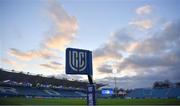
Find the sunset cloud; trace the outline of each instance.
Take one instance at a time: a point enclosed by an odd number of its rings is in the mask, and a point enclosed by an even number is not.
[[[129,22],[129,25],[133,25],[140,29],[148,29],[152,28],[153,24],[154,23],[150,20],[136,20]]]
[[[134,18],[136,19],[131,21],[130,20],[129,25],[132,25],[140,29],[144,30],[145,28],[145,30],[149,29],[153,27],[153,21],[150,19],[143,19],[145,18],[144,15],[147,15],[151,13],[152,11],[152,7],[149,5],[144,5],[146,6],[142,6],[138,8],[137,8],[135,12],[137,12],[135,13],[141,16]]]
[[[51,31],[49,37],[45,40],[44,44],[46,47],[59,50],[64,51],[65,47],[72,43],[76,36],[75,34],[76,34],[78,27],[77,19],[73,16],[70,16],[57,1],[53,0],[55,1],[50,1],[50,5],[48,9],[48,11],[49,15],[52,20],[54,28],[50,30],[53,30],[52,34]]]
[[[18,70],[23,70],[27,65],[23,63],[16,62],[16,61],[5,58],[3,58],[1,59],[2,63],[4,63],[8,65],[12,68]]]
[[[174,48],[178,48],[180,38],[180,34],[179,30],[180,26],[180,21],[178,20],[173,22],[167,26],[161,31],[157,32],[159,33],[155,33],[150,37],[145,39],[137,42],[136,43],[132,51],[135,53],[145,54],[149,53],[148,54],[156,53],[159,52],[168,51]]]
[[[69,15],[59,3],[58,1],[55,0],[49,1],[48,8],[46,8],[51,24],[49,30],[45,35],[43,39],[39,44],[39,48],[36,49],[32,48],[29,50],[24,51],[16,48],[10,48],[7,52],[7,54],[11,57],[15,57],[12,59],[18,60],[16,61],[22,60],[19,62],[26,62],[28,65],[30,60],[32,63],[40,64],[37,66],[41,66],[41,69],[44,69],[44,72],[48,70],[45,69],[60,70],[64,70],[64,64],[63,64],[56,62],[54,62],[61,58],[61,62],[63,62],[62,57],[59,57],[63,51],[64,53],[65,48],[69,45],[75,40],[78,27],[77,19],[73,16]],[[42,59],[50,61],[52,62],[47,63],[43,63],[41,64],[37,63]],[[10,65],[10,64],[17,65],[17,63],[13,61],[7,60],[5,62]],[[60,55],[57,54],[61,53]]]
[[[145,5],[145,6],[140,7],[136,9],[136,13],[140,15],[144,14],[148,14],[151,13],[152,9],[153,8],[149,5]]]
[[[10,55],[15,57],[20,60],[28,61],[39,58],[43,58],[48,59],[53,57],[57,54],[55,52],[47,50],[47,49],[32,50],[31,51],[23,52],[17,49],[11,48],[8,53]]]
[[[4,58],[0,60],[2,61],[2,62],[10,65],[14,65],[18,64],[14,61],[7,59]]]
[[[127,87],[137,87],[133,84],[134,80],[136,80],[138,85],[142,87],[140,83],[147,83],[146,81],[152,80],[150,82],[150,83],[156,80],[162,80],[166,79],[173,80],[179,80],[178,76],[177,78],[177,73],[180,73],[179,68],[180,68],[178,64],[180,64],[180,48],[179,50],[180,42],[180,31],[179,33],[180,24],[179,20],[175,20],[177,21],[172,22],[167,25],[162,29],[152,33],[150,36],[146,35],[150,33],[142,33],[144,34],[144,38],[140,40],[135,38],[135,34],[137,30],[132,30],[131,27],[126,28],[118,31],[114,33],[113,34],[106,43],[94,51],[94,61],[98,75],[100,75],[103,80],[107,78],[109,84],[114,79],[111,79],[110,74],[112,77],[111,67],[113,70],[113,64],[109,64],[109,61],[117,60],[117,71],[116,75],[120,80],[124,78],[126,78],[129,80],[125,83],[130,83],[130,85],[128,85],[121,81],[118,82],[119,86],[123,84]],[[122,57],[120,58],[114,58],[112,57],[117,57],[118,55]],[[162,73],[167,73],[169,74],[159,75],[160,74],[164,74]],[[143,80],[145,81],[141,81],[141,77]],[[108,57],[106,57],[107,55],[108,53]],[[97,65],[95,64],[98,63]]]
[[[60,63],[53,61],[50,62],[45,64],[40,64],[41,67],[42,65],[42,67],[54,70],[59,70],[57,69],[61,70],[65,67]]]
[[[77,21],[75,17],[74,16],[70,16],[57,1],[53,0],[54,1],[49,1],[48,15],[49,15],[51,22],[52,20],[53,27],[47,35],[47,36],[41,44],[42,48],[29,50],[30,51],[22,51],[18,49],[12,48],[8,51],[8,54],[15,57],[20,60],[28,61],[39,58],[49,59],[54,57],[57,58],[59,58],[55,55],[57,54],[57,50],[56,53],[53,49],[64,51],[65,47],[72,43],[75,38],[78,27]]]

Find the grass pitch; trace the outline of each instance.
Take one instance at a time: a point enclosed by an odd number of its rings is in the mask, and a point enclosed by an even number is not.
[[[0,104],[3,105],[86,105],[86,100],[84,99],[78,99],[62,98],[0,98]],[[97,105],[180,105],[180,99],[119,99],[115,98],[117,99],[97,99]]]

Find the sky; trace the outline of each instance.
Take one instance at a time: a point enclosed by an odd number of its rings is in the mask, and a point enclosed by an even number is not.
[[[65,75],[65,48],[70,47],[92,50],[93,54],[93,77],[95,82],[108,84],[110,87],[114,87],[114,77],[117,77],[117,86],[120,88],[130,88],[151,87],[154,81],[169,80],[173,82],[180,81],[179,77],[180,73],[180,15],[178,11],[180,10],[180,0],[84,0],[21,0],[0,0],[0,67],[6,69],[10,70],[14,69],[18,72],[22,71],[25,73],[29,72],[32,74],[41,74],[44,76],[56,76],[57,78],[61,78],[65,77],[69,79],[83,80],[87,80],[87,76],[77,75]]]

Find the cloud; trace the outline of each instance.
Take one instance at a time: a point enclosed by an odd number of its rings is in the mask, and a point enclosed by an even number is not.
[[[180,78],[178,76],[180,73],[179,71],[171,70],[170,72],[169,69],[165,70],[159,70],[159,71],[151,69],[147,69],[147,72],[143,70],[143,72],[142,70],[140,75],[140,73],[134,76],[127,76],[119,77],[116,75],[117,86],[123,88],[143,88],[152,87],[153,83],[156,81],[160,81],[168,79],[169,80],[175,82],[180,80]],[[104,78],[99,80],[96,82],[106,83],[110,85],[112,88],[114,85],[114,78],[112,77],[106,77]]]
[[[119,68],[120,70],[127,69],[138,69],[136,70],[142,69],[157,68],[157,69],[164,68],[172,67],[176,67],[177,64],[180,64],[180,54],[170,53],[165,53],[167,54],[163,54],[160,56],[156,54],[157,55],[132,55],[124,59],[121,63],[120,65],[119,63]]]
[[[43,58],[48,59],[53,57],[57,54],[55,52],[47,50],[47,49],[32,50],[31,51],[23,52],[17,49],[13,48],[11,48],[8,53],[10,55],[15,57],[20,60],[28,61],[39,58]]]
[[[152,7],[150,5],[147,5],[140,7],[136,9],[136,14],[137,14],[141,16],[141,18],[139,16],[138,18],[134,20],[129,22],[129,25],[132,25],[142,30],[146,30],[152,28],[153,26],[153,21],[150,19],[144,19],[144,17],[142,16],[141,15],[142,15],[148,14],[152,12]]]
[[[144,69],[155,68],[159,69],[160,66],[160,68],[169,67],[177,67],[175,66],[179,63],[178,59],[180,58],[180,54],[179,53],[180,49],[178,48],[180,45],[180,34],[179,30],[180,26],[180,21],[178,20],[174,22],[173,22],[165,28],[162,30],[157,31],[159,32],[152,33],[154,34],[150,36],[152,37],[147,37],[146,39],[137,41],[134,41],[130,44],[134,46],[128,51],[124,51],[127,52],[131,51],[131,55],[124,59],[123,60],[119,65],[119,69],[122,70],[126,68],[131,69],[138,69],[142,68]],[[127,48],[130,46],[126,46]]]
[[[180,27],[180,23],[179,19],[174,21],[170,22],[164,26],[164,24],[162,23],[163,29],[156,30],[153,32],[149,32],[153,30],[148,30],[147,33],[141,33],[139,34],[143,34],[143,39],[137,39],[135,35],[138,34],[136,29],[132,30],[131,25],[124,29],[124,28],[117,31],[110,36],[109,40],[100,47],[93,51],[94,53],[94,60],[96,64],[99,57],[101,61],[96,67],[96,70],[101,77],[97,80],[107,83],[113,86],[113,75],[112,78],[109,72],[111,72],[109,68],[113,68],[113,64],[109,64],[108,60],[109,61],[117,60],[117,71],[116,75],[118,78],[117,82],[119,86],[122,86],[126,88],[143,87],[151,86],[154,81],[168,79],[174,81],[179,81],[178,73],[180,73],[179,69],[180,59],[180,30],[179,32]],[[105,57],[107,54],[111,54],[109,58]],[[117,56],[121,56],[121,58],[112,58]]]
[[[112,66],[107,64],[104,64],[99,67],[98,68],[99,72],[106,73],[112,73],[113,71]]]
[[[152,21],[148,19],[149,20],[136,20],[129,22],[129,25],[133,25],[140,29],[147,29],[145,30],[152,28],[153,24],[153,22]]]
[[[3,58],[1,59],[2,63],[4,63],[15,69],[20,70],[21,70],[27,66],[25,63],[19,63],[13,60],[7,59],[8,58]]]
[[[15,65],[16,63],[17,62],[7,59],[3,58],[2,60],[1,58],[2,62],[3,62],[10,65]]]
[[[62,70],[64,66],[61,64],[57,62],[54,61],[62,58],[57,55],[57,54],[62,52],[66,46],[70,45],[74,40],[76,36],[77,28],[78,30],[78,25],[76,17],[69,15],[61,5],[55,0],[50,0],[48,6],[49,4],[49,8],[47,8],[48,15],[50,18],[51,24],[52,24],[47,34],[46,32],[45,35],[46,35],[42,42],[40,42],[39,46],[41,46],[37,49],[32,49],[25,51],[15,48],[10,48],[8,52],[7,52],[11,57],[15,57],[16,61],[21,60],[24,62],[32,61],[33,64],[37,62],[42,59],[51,60],[51,62],[43,64],[38,64],[42,67],[41,68],[47,69],[58,70],[58,69]],[[8,64],[15,64],[15,63],[8,61],[5,61],[10,63]]]
[[[121,54],[116,51],[111,45],[106,45],[102,47],[97,49],[94,51],[93,50],[94,54],[94,56],[93,54],[94,58],[98,58],[96,59],[100,58],[104,58],[108,60],[109,59],[116,59],[121,58]]]
[[[49,3],[48,14],[51,20],[53,25],[52,25],[53,27],[47,35],[47,36],[41,44],[42,48],[34,50],[24,51],[26,52],[13,48],[11,48],[8,52],[8,54],[15,57],[20,60],[29,61],[33,60],[34,59],[43,58],[47,59],[54,58],[60,58],[56,56],[58,50],[63,51],[65,47],[72,43],[76,36],[75,34],[77,31],[78,27],[77,20],[74,16],[70,16],[56,0],[51,0],[53,1],[49,1]],[[56,51],[54,50],[52,49],[56,49]]]
[[[126,51],[127,47],[127,45],[130,45],[134,40],[135,39],[131,37],[131,31],[129,31],[129,28],[124,28],[112,33],[112,34],[107,42],[103,45],[93,51],[93,57],[94,63],[93,61],[94,70],[95,68],[97,74],[101,75],[101,77],[103,77],[107,76],[113,73],[111,72],[113,71],[115,71],[116,65],[121,60],[123,56],[122,55],[122,51]],[[103,70],[105,71],[104,74],[104,76],[101,74],[103,74]],[[111,71],[110,70],[111,67]]]
[[[115,49],[109,45],[105,45],[105,46],[99,48],[93,51],[93,62],[94,60],[93,65],[95,70],[97,70],[96,72],[100,74],[100,73],[102,74],[104,70],[104,72],[105,74],[110,73],[112,73],[112,69],[113,67],[107,64],[112,64],[121,59],[122,57],[120,53]]]
[[[77,19],[73,16],[70,16],[57,1],[53,0],[55,1],[50,1],[50,5],[48,9],[48,11],[49,15],[52,20],[53,24],[53,29],[50,29],[54,31],[52,32],[50,32],[50,34],[48,38],[46,39],[44,43],[45,47],[52,48],[50,49],[55,49],[59,50],[64,51],[65,47],[72,43],[73,40],[75,39],[76,35],[75,35],[77,31],[78,27]]]
[[[120,60],[122,57],[122,55],[120,51],[123,51],[121,50],[125,51],[127,49],[126,46],[130,44],[132,44],[130,43],[134,41],[134,40],[131,36],[131,32],[129,32],[126,28],[122,28],[124,29],[118,30],[118,31],[113,33],[110,37],[108,41],[101,46],[95,50],[93,52],[93,56],[95,60],[99,60],[106,61]],[[94,61],[96,62],[98,61]]]
[[[62,70],[63,69],[63,65],[62,64],[55,61],[51,61],[51,62],[44,64],[40,64],[40,66],[46,68],[54,70]]]
[[[176,65],[168,65],[167,67],[161,68],[163,67],[158,68],[156,67],[155,69],[155,62],[153,66],[153,67],[140,68],[142,66],[139,66],[139,68],[133,68],[132,69],[130,72],[130,75],[133,71],[133,70],[137,73],[136,74],[132,76],[128,75],[122,76],[119,76],[123,74],[124,73],[120,73],[124,71],[122,71],[119,73],[116,74],[117,80],[117,86],[123,88],[139,88],[148,87],[152,87],[152,84],[156,81],[160,81],[168,79],[169,80],[175,82],[179,81],[180,79],[179,77],[180,71],[178,71],[180,67],[178,64],[180,63],[178,62],[174,64]],[[110,85],[112,88],[114,85],[114,78],[112,77],[106,77],[101,79],[100,79],[96,82],[106,83]],[[145,65],[147,63],[146,61]],[[144,67],[143,64],[142,67]],[[125,73],[127,73],[126,71]]]
[[[119,72],[123,71],[124,70],[134,70],[137,74],[135,78],[141,78],[144,75],[143,79],[149,81],[149,83],[158,80],[162,80],[167,79],[176,81],[180,80],[176,75],[180,73],[179,69],[180,59],[180,49],[178,48],[180,45],[180,33],[178,29],[180,28],[180,22],[178,21],[174,21],[164,29],[155,33],[151,37],[139,42],[137,46],[133,49],[136,49],[132,52],[133,54],[123,60],[119,65]],[[142,86],[142,84],[146,85],[146,82],[142,81],[140,81],[140,79],[138,79],[139,81],[139,85]],[[132,83],[134,79],[132,77]],[[135,86],[133,83],[131,84]]]
[[[149,5],[145,5],[145,6],[140,7],[136,9],[136,13],[140,15],[144,14],[148,14],[151,13],[152,9],[153,8]]]
[[[134,42],[136,43],[136,45],[133,49],[132,51],[135,53],[142,53],[140,54],[149,53],[154,53],[158,52],[158,53],[162,52],[167,51],[173,48],[177,48],[180,44],[180,30],[179,32],[180,26],[180,21],[178,20],[173,22],[167,26],[162,30],[155,33],[149,38],[147,38],[138,42]]]

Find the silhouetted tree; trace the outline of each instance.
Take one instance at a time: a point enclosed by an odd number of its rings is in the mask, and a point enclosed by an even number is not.
[[[180,82],[176,82],[175,85],[176,88],[180,88]]]
[[[153,87],[154,88],[170,88],[171,86],[171,82],[169,80],[165,80],[163,81],[158,81],[154,82]]]
[[[15,72],[15,70],[11,70],[11,72]]]

